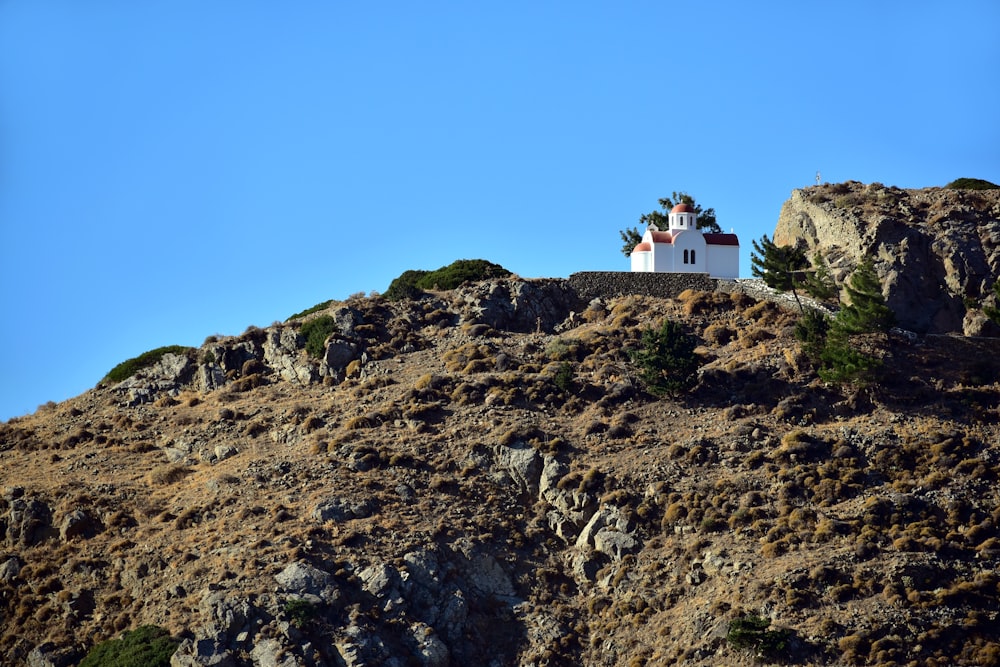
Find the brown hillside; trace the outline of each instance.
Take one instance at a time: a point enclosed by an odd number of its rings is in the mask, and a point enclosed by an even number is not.
[[[411,302],[353,299],[306,318],[330,314],[339,324],[320,361],[308,358],[297,321],[206,342],[202,349],[164,361],[119,385],[107,385],[0,426],[0,663],[70,666],[101,640],[145,624],[158,624],[183,641],[172,665],[741,665],[761,660],[797,664],[1000,665],[1000,492],[1000,394],[997,340],[942,337],[890,341],[883,384],[866,390],[844,390],[819,383],[791,334],[797,314],[741,294],[687,292],[675,300],[628,296],[593,304],[554,327],[522,303],[510,312],[530,312],[536,330],[519,333],[487,325],[497,295],[545,287],[519,281],[495,281]],[[675,400],[646,393],[626,352],[665,318],[678,319],[699,339],[702,363],[696,388]],[[726,633],[733,621],[759,617],[772,622],[741,645]]]

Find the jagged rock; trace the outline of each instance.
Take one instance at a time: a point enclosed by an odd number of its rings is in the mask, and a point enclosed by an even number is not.
[[[778,245],[800,245],[810,257],[819,249],[839,283],[843,283],[856,265],[866,257],[872,258],[888,303],[902,328],[921,333],[965,332],[969,336],[988,326],[982,318],[966,317],[968,301],[978,302],[989,295],[1000,261],[1000,249],[995,240],[1000,229],[1000,190],[969,192],[936,188],[909,190],[849,182],[794,190],[782,208],[773,238]]]
[[[465,303],[463,318],[468,323],[485,324],[495,329],[524,332],[539,330],[552,332],[558,324],[564,321],[576,305],[576,295],[564,280],[549,280],[515,281],[511,280],[490,280],[457,289],[457,294]]]
[[[374,500],[366,499],[356,502],[347,501],[339,498],[335,498],[321,502],[312,512],[312,517],[319,522],[333,521],[338,523],[353,519],[362,519],[372,516],[375,512],[377,507]]]
[[[473,590],[483,595],[499,598],[512,598],[515,594],[515,588],[509,575],[491,554],[485,551],[480,545],[476,545],[468,540],[460,540],[456,545],[464,558],[462,572]]]
[[[103,530],[101,524],[85,511],[81,509],[76,509],[71,512],[64,518],[60,527],[60,537],[64,542],[78,537],[86,539],[92,537]]]
[[[434,629],[423,623],[417,622],[410,627],[410,631],[415,647],[415,655],[420,665],[427,667],[443,667],[449,663],[450,655],[448,648],[440,638],[436,636]]]
[[[375,597],[381,599],[391,599],[399,597],[399,587],[402,580],[398,571],[393,567],[384,563],[378,563],[365,568],[358,573],[358,577],[362,583],[363,589]]]
[[[303,596],[309,595],[317,596],[325,602],[330,603],[335,602],[339,597],[335,587],[332,575],[305,563],[297,562],[289,565],[281,572],[275,575],[275,579],[282,588],[291,593]]]
[[[196,380],[196,385],[199,390],[205,392],[212,391],[222,386],[226,383],[226,376],[224,370],[216,363],[199,364]]]
[[[54,536],[55,532],[52,526],[52,513],[50,508],[42,501],[32,498],[17,497],[9,502],[9,512],[6,524],[6,539],[8,543],[24,546],[34,546]]]
[[[346,340],[338,339],[331,339],[327,344],[320,369],[321,374],[327,376],[337,376],[344,372],[347,366],[356,359],[360,358],[361,354],[360,348],[358,344]]]
[[[591,547],[596,551],[606,554],[616,560],[620,560],[622,556],[639,548],[639,543],[629,528],[629,520],[619,508],[612,506],[605,506],[597,510],[583,529],[577,539],[576,546],[580,548]]]
[[[283,327],[276,329],[268,329],[263,345],[263,361],[274,370],[281,379],[300,384],[309,384],[319,379],[319,373],[316,367],[301,352],[304,344],[301,335],[290,327]]]
[[[356,335],[356,327],[365,323],[365,319],[362,313],[353,307],[347,306],[342,306],[332,311],[331,316],[335,322],[338,334],[350,338]]]
[[[573,547],[565,552],[568,573],[579,583],[584,584],[594,583],[598,572],[608,560],[606,556],[588,547]]]
[[[232,457],[239,453],[239,451],[235,446],[226,444],[227,445],[217,445],[214,449],[214,459],[216,462],[224,460]]]
[[[27,667],[69,667],[77,663],[81,657],[75,649],[64,647],[60,647],[51,642],[46,642],[31,650],[27,656],[26,663]]]
[[[170,667],[236,667],[237,663],[231,651],[214,638],[196,639],[187,638],[183,640],[171,658]]]
[[[0,581],[6,582],[8,583],[16,579],[24,565],[24,563],[18,556],[9,556],[0,566]]]
[[[497,445],[494,449],[494,455],[496,466],[510,475],[516,485],[524,492],[537,497],[542,466],[540,455],[529,444],[517,442],[511,446]]]
[[[297,657],[288,653],[285,646],[279,641],[273,638],[267,638],[256,643],[250,654],[252,660],[255,667],[302,667],[305,663]]]

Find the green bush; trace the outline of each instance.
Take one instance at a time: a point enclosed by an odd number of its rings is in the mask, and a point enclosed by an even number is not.
[[[656,394],[668,394],[675,395],[692,386],[696,379],[696,372],[700,362],[694,351],[697,346],[697,340],[692,336],[685,333],[681,324],[671,320],[665,320],[659,330],[647,329],[642,332],[641,347],[629,352],[634,363],[639,367],[642,379],[650,391]]]
[[[1000,186],[983,179],[967,178],[960,178],[951,182],[944,187],[947,189],[962,189],[977,190],[1000,189]]]
[[[423,291],[417,284],[420,278],[429,272],[422,270],[407,270],[391,282],[388,288],[384,294],[385,298],[390,301],[397,301],[405,299],[414,299],[418,298],[422,295]]]
[[[155,364],[165,355],[169,353],[187,355],[195,348],[174,345],[157,348],[146,352],[136,357],[127,360],[117,365],[107,374],[106,379],[113,382],[120,382],[130,377],[140,370]]]
[[[317,304],[307,309],[292,315],[285,320],[288,321],[306,316],[325,309],[329,307],[333,301],[332,299]]]
[[[473,260],[457,260],[451,264],[433,271],[415,270],[408,270],[393,280],[383,296],[390,301],[396,301],[407,298],[418,298],[426,290],[448,290],[453,289],[468,281],[478,281],[491,278],[508,276],[512,273],[501,266],[482,259]]]
[[[172,638],[166,630],[154,625],[146,625],[124,634],[121,638],[108,640],[95,646],[80,663],[79,667],[169,667],[170,659],[180,642]]]
[[[300,629],[306,627],[316,616],[318,611],[315,604],[305,599],[298,598],[287,600],[284,606],[284,612],[293,626]]]
[[[567,392],[571,390],[573,386],[574,372],[573,366],[570,362],[564,361],[559,367],[554,377],[554,384],[562,391]]]
[[[306,349],[309,355],[315,358],[321,358],[324,352],[326,339],[337,330],[336,322],[333,317],[328,315],[322,315],[303,324],[300,330],[301,335],[306,339]]]
[[[768,630],[771,620],[753,614],[732,620],[725,639],[734,648],[742,650],[753,650],[758,657],[776,659],[787,653],[790,639],[792,634],[790,630]]]

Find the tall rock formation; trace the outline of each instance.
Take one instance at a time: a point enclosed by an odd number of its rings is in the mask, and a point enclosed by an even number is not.
[[[990,299],[991,286],[1000,276],[1000,190],[902,189],[875,183],[868,185],[851,182],[795,189],[782,208],[773,239],[778,245],[796,245],[805,249],[810,259],[819,250],[841,284],[864,257],[871,257],[884,286],[887,301],[903,328],[923,333],[963,332],[967,335],[996,335],[996,329],[979,310],[984,299]]]

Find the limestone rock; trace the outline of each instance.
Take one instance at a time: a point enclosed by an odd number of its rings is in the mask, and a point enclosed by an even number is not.
[[[502,279],[478,282],[470,286],[459,288],[456,293],[464,301],[463,320],[475,324],[484,324],[498,330],[527,332],[538,330],[552,332],[556,326],[565,320],[576,306],[577,297],[571,288],[564,281],[554,280],[534,280],[530,281]]]
[[[42,542],[54,535],[51,510],[44,502],[33,498],[18,497],[9,501],[9,512],[6,522],[0,521],[0,525],[6,524],[6,541],[12,545],[33,546]]]
[[[539,487],[539,479],[542,469],[542,460],[538,453],[530,445],[523,443],[516,443],[511,446],[497,445],[494,450],[494,455],[497,467],[508,473],[518,487],[524,492],[533,496],[537,496]]]
[[[970,192],[936,188],[909,190],[851,182],[794,190],[783,206],[773,235],[777,245],[799,245],[810,258],[817,250],[822,253],[840,284],[866,256],[872,258],[887,300],[902,328],[920,333],[981,332],[986,323],[980,318],[966,318],[968,307],[988,297],[993,282],[999,278],[994,267],[1000,266],[1000,246],[996,242],[1000,229],[1000,190]]]
[[[86,539],[92,537],[101,531],[102,527],[98,521],[85,511],[81,509],[76,509],[67,514],[63,520],[60,527],[60,537],[64,542],[78,537]]]
[[[304,345],[302,338],[298,332],[290,327],[281,327],[276,329],[269,329],[263,343],[263,359],[266,364],[275,371],[281,379],[303,385],[309,384],[319,379],[319,373],[315,366],[301,351]]]

